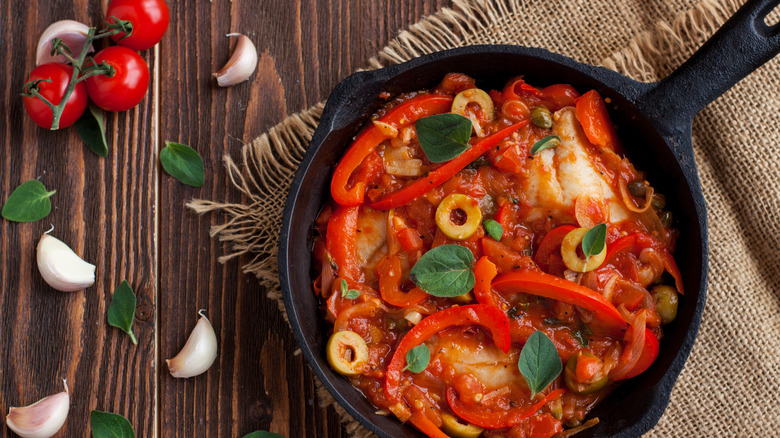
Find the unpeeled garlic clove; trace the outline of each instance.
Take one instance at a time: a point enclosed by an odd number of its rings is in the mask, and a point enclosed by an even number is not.
[[[172,376],[176,378],[185,378],[197,376],[205,372],[213,363],[217,355],[217,337],[211,324],[201,311],[199,314],[201,316],[181,351],[172,359],[166,360]]]
[[[51,42],[54,38],[61,38],[71,51],[76,59],[83,49],[87,36],[89,30],[89,26],[73,20],[61,20],[52,24],[45,29],[38,42],[36,54],[36,65],[51,62],[67,62],[67,59],[61,55],[51,56],[52,45]],[[90,43],[89,52],[95,51]]]
[[[40,239],[37,249],[37,262],[39,270],[44,280],[54,289],[65,292],[71,292],[81,290],[94,284],[95,278],[95,266],[84,261],[77,255],[63,242],[45,233]]]
[[[24,407],[10,407],[8,415],[6,417],[6,423],[9,428],[18,435],[23,438],[48,438],[56,434],[62,427],[66,421],[70,405],[70,399],[67,384],[64,380],[65,384],[65,391],[46,397],[31,405]]]
[[[258,59],[256,47],[249,38],[244,35],[236,33],[232,33],[225,36],[238,36],[238,41],[233,53],[227,63],[217,72],[212,75],[217,78],[218,85],[222,87],[231,86],[247,80],[255,70],[258,64]]]

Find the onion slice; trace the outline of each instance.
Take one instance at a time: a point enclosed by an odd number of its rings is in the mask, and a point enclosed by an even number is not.
[[[83,49],[89,30],[89,26],[73,20],[62,20],[53,23],[45,29],[38,41],[36,53],[36,65],[52,62],[60,62],[64,63],[68,60],[62,55],[51,56],[52,40],[59,37],[63,42],[71,51],[74,57],[78,57]],[[95,52],[90,43],[89,52]]]

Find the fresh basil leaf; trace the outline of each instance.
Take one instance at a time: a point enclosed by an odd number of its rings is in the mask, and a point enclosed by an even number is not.
[[[607,224],[599,224],[590,229],[583,238],[581,246],[584,255],[586,259],[591,256],[599,254],[604,250],[606,244]]]
[[[422,372],[428,366],[430,359],[430,350],[424,343],[418,346],[413,348],[407,353],[406,358],[407,364],[404,370],[408,370],[414,373]]]
[[[419,287],[435,297],[453,297],[465,294],[473,288],[475,283],[475,278],[472,268],[474,258],[470,250],[459,245],[451,244],[436,247],[425,253],[410,271],[410,279]]]
[[[488,235],[496,241],[500,241],[503,235],[504,230],[502,226],[496,221],[492,219],[488,219],[483,221],[483,225]]]
[[[538,141],[532,146],[531,151],[531,155],[534,155],[543,150],[555,147],[560,145],[561,141],[560,137],[554,135],[550,135],[543,138]]]
[[[448,161],[458,156],[470,148],[468,142],[471,136],[472,126],[471,120],[459,114],[448,113],[429,116],[418,120],[415,124],[418,139],[423,150],[429,160],[434,163],[439,163]]]
[[[57,191],[47,191],[43,184],[39,181],[35,180],[29,180],[22,184],[13,191],[4,204],[1,214],[5,219],[16,222],[35,222],[48,216],[51,210],[51,202],[49,198]]]
[[[133,323],[137,300],[133,290],[125,279],[116,290],[113,295],[111,303],[108,309],[108,321],[110,325],[118,328],[124,331],[130,336],[133,343],[137,345],[137,340],[132,330]]]
[[[108,156],[108,145],[105,137],[104,122],[104,114],[102,110],[90,101],[87,109],[77,121],[75,124],[76,129],[83,142],[88,146],[90,150],[99,156],[104,157]]]
[[[343,295],[344,298],[349,299],[355,299],[359,297],[360,296],[360,292],[354,289],[350,289],[345,293]]]
[[[160,160],[165,171],[172,176],[184,184],[195,187],[203,187],[205,180],[205,174],[203,161],[199,154],[189,146],[181,144],[165,141],[166,145],[160,153]]]
[[[122,416],[115,414],[96,410],[92,410],[90,414],[90,424],[93,438],[135,438],[135,434],[132,426],[128,420]]]
[[[244,436],[243,438],[285,438],[282,435],[265,431],[256,431],[251,433]]]
[[[562,363],[556,348],[547,335],[541,331],[535,331],[528,339],[521,352],[518,364],[519,371],[524,376],[533,395],[537,394],[545,388],[559,375],[562,370]]]

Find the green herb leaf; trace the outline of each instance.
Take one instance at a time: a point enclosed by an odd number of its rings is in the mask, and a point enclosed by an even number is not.
[[[407,364],[404,370],[408,370],[414,373],[422,372],[428,366],[430,359],[430,350],[424,343],[418,346],[413,348],[407,353],[406,358]]]
[[[448,113],[429,116],[418,120],[415,124],[418,139],[423,150],[429,160],[434,163],[439,163],[448,161],[458,156],[470,148],[469,141],[472,129],[472,123],[470,119],[458,114]]]
[[[541,139],[534,144],[531,149],[531,154],[534,155],[543,150],[551,148],[558,146],[561,142],[560,137],[553,135],[547,136]]]
[[[434,296],[441,297],[451,297],[463,295],[471,290],[476,282],[472,267],[474,259],[470,250],[459,245],[451,244],[436,247],[425,253],[410,271],[410,278],[417,286]]]
[[[99,156],[104,157],[108,156],[108,145],[105,137],[104,122],[104,114],[102,110],[90,101],[87,109],[75,124],[76,129],[83,142],[88,146],[90,150]]]
[[[51,210],[51,203],[49,198],[57,191],[52,191],[48,192],[42,183],[36,180],[29,180],[22,184],[13,191],[4,204],[2,211],[2,217],[8,220],[18,222],[35,222],[48,216]]]
[[[502,226],[496,221],[492,219],[488,219],[483,221],[483,225],[488,235],[496,241],[500,241],[503,235],[504,230]]]
[[[589,230],[588,231],[583,238],[581,246],[584,255],[586,259],[591,256],[599,254],[604,250],[606,244],[607,224],[599,224]]]
[[[189,146],[181,144],[165,141],[166,145],[160,153],[160,160],[165,171],[172,176],[187,185],[195,187],[203,187],[205,180],[205,174],[203,161],[198,153]]]
[[[90,424],[93,438],[135,438],[135,434],[132,426],[128,420],[122,416],[115,414],[96,410],[92,410],[90,414]]]
[[[137,345],[137,340],[132,330],[133,323],[137,300],[135,295],[132,290],[127,281],[123,281],[113,294],[111,303],[108,309],[108,320],[109,324],[124,331],[130,336],[133,343]]]
[[[256,431],[251,433],[244,436],[243,438],[284,438],[282,435],[265,431]]]
[[[521,373],[525,378],[533,395],[537,394],[545,388],[559,375],[562,370],[562,362],[554,345],[547,335],[541,331],[536,331],[529,338],[522,350],[519,358],[518,367]]]
[[[572,331],[572,336],[579,341],[580,345],[587,347],[589,343],[590,336],[592,332],[588,326],[583,323],[580,328],[576,330]]]
[[[341,290],[342,297],[346,298],[347,299],[355,299],[359,297],[361,293],[357,290],[348,288],[348,285],[345,279],[342,279],[340,286]]]

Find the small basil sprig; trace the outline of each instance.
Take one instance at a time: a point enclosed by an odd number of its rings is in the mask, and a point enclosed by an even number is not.
[[[605,249],[606,241],[607,225],[602,223],[593,227],[584,235],[581,246],[584,255],[586,259],[591,256],[599,254]]]
[[[419,373],[426,369],[430,360],[430,350],[424,343],[407,352],[406,358],[407,364],[404,370],[408,370],[414,373]]]
[[[244,436],[243,438],[284,438],[282,435],[265,431],[256,431],[251,433]]]
[[[137,345],[137,340],[132,330],[133,323],[137,299],[126,279],[120,285],[113,294],[112,300],[108,310],[108,321],[110,325],[118,328],[126,332],[131,338],[133,344]]]
[[[104,114],[102,110],[90,101],[87,109],[75,124],[76,129],[83,142],[88,146],[91,151],[101,157],[106,157],[108,154],[108,145],[105,137],[104,122]]]
[[[434,163],[439,163],[448,161],[458,156],[470,148],[468,142],[471,136],[472,126],[471,120],[461,115],[452,113],[446,113],[429,116],[418,120],[415,124],[418,139],[423,150],[429,160]]]
[[[488,235],[496,241],[500,241],[503,236],[504,231],[502,226],[496,221],[492,219],[488,219],[483,221],[483,225]]]
[[[135,434],[132,426],[127,419],[120,415],[96,410],[92,410],[90,414],[90,425],[93,438],[135,438]]]
[[[532,396],[540,392],[545,388],[559,375],[562,370],[562,363],[556,348],[547,335],[541,331],[535,331],[528,339],[521,352],[518,364],[519,370],[526,380],[532,393]]]
[[[475,283],[475,278],[472,268],[474,260],[472,252],[463,246],[453,244],[437,246],[425,253],[410,271],[410,279],[419,287],[431,295],[439,297],[453,297],[465,294],[473,288]]]
[[[354,289],[349,289],[347,282],[344,278],[343,280],[342,278],[340,286],[342,297],[346,298],[347,299],[355,299],[359,297],[360,296],[360,292]]]
[[[35,180],[29,180],[22,184],[13,191],[4,204],[1,214],[5,219],[16,222],[35,222],[48,216],[51,210],[51,202],[49,198],[57,191],[47,191],[43,184],[39,181]]]
[[[166,172],[184,184],[194,187],[203,187],[205,180],[205,173],[203,160],[197,152],[187,145],[166,141],[166,145],[160,153],[160,160],[163,167]]]
[[[534,155],[543,150],[551,148],[556,147],[560,145],[561,141],[560,137],[554,135],[550,135],[543,138],[539,140],[532,146],[531,150],[531,154]]]

